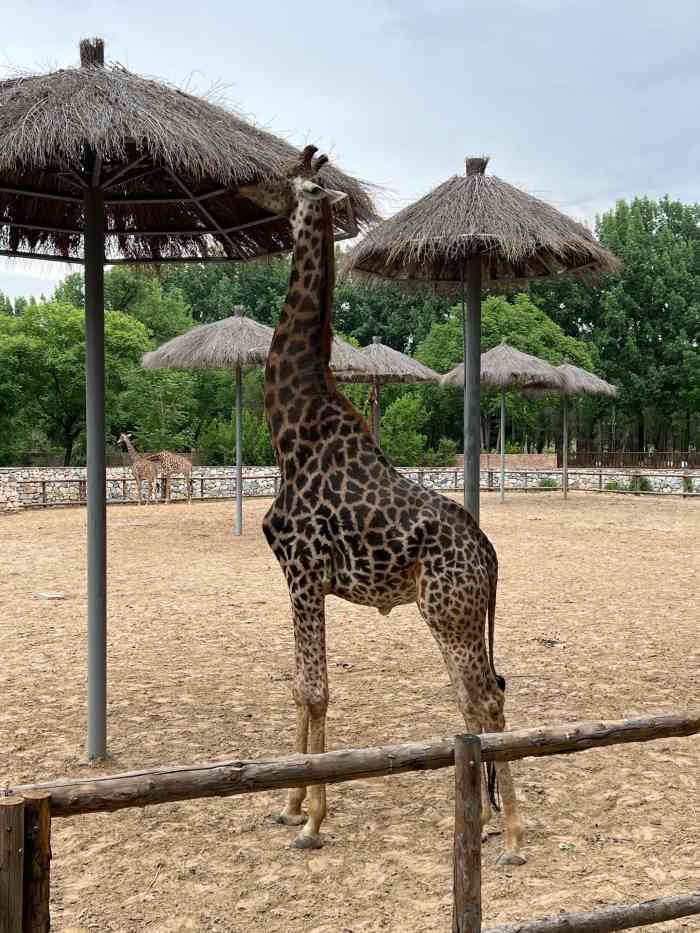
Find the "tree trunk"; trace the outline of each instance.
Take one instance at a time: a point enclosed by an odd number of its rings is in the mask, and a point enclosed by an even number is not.
[[[70,466],[72,452],[77,434],[73,434],[65,431],[64,436],[64,467]]]
[[[637,431],[637,450],[641,452],[645,450],[644,414],[638,414]]]

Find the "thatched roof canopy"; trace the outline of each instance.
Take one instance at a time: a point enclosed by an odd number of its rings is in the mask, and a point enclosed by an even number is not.
[[[377,373],[372,380],[375,384],[396,383],[440,383],[441,375],[412,357],[398,351],[382,343],[379,337],[374,337],[373,342],[361,351],[362,355],[370,361]],[[365,377],[352,372],[343,373],[339,372],[335,377],[342,382],[363,382],[367,381]]]
[[[543,391],[564,391],[567,383],[565,377],[557,368],[535,356],[522,352],[504,342],[481,355],[481,386],[507,390],[514,389],[535,389]],[[464,384],[464,365],[460,364],[441,378],[442,385],[462,388]]]
[[[102,39],[81,42],[81,66],[44,74],[22,76],[0,82],[0,254],[83,261],[83,195],[87,181],[96,178],[104,193],[107,223],[106,262],[247,259],[288,250],[292,246],[287,219],[271,215],[236,193],[239,185],[277,177],[299,156],[298,150],[269,132],[263,131],[230,110],[158,81],[138,76],[117,65],[105,67]],[[377,218],[366,186],[328,164],[320,171],[323,182],[349,195],[334,211],[336,237],[354,236],[358,228]]]
[[[215,322],[198,326],[168,341],[155,350],[144,354],[141,364],[147,369],[166,368],[221,368],[232,369],[238,366],[242,367],[264,365],[273,333],[271,328],[243,315],[243,308],[236,307],[233,315]]]
[[[566,272],[593,275],[614,271],[619,267],[616,258],[599,244],[590,231],[545,202],[529,195],[495,176],[485,174],[487,158],[466,159],[466,174],[454,176],[417,201],[372,229],[349,254],[344,266],[345,271],[403,281],[432,283],[446,290],[461,288],[465,260],[476,255],[482,256],[482,283],[484,288],[512,286],[533,278],[558,275]]]
[[[274,333],[273,329],[244,315],[244,308],[236,307],[233,315],[215,322],[195,327],[186,333],[173,338],[142,357],[142,365],[147,369],[170,368],[214,368],[233,369],[237,366],[246,367],[265,365]],[[358,349],[335,336],[332,343],[331,368],[335,371],[352,371],[354,382],[370,382],[375,374],[373,364]]]
[[[613,398],[617,397],[618,393],[617,387],[582,368],[566,362],[556,369],[564,376],[567,386],[566,393],[573,395],[602,395]]]

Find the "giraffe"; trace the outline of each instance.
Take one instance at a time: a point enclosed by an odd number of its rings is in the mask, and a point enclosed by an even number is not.
[[[145,505],[148,505],[152,498],[156,490],[157,476],[157,466],[144,456],[138,454],[133,445],[128,434],[122,433],[118,440],[119,444],[124,444],[127,450],[131,463],[132,470],[136,483],[139,505],[143,504],[142,497],[142,482],[146,482],[148,486],[148,493]]]
[[[299,160],[278,182],[242,186],[239,193],[269,211],[289,217],[294,245],[288,292],[272,342],[265,373],[265,407],[281,476],[277,496],[263,520],[263,532],[284,573],[290,594],[295,650],[293,694],[296,710],[296,752],[323,753],[328,698],[324,600],[329,593],[388,615],[397,605],[416,603],[442,655],[469,733],[504,730],[504,681],[495,671],[492,657],[498,565],[494,547],[472,518],[458,503],[409,481],[393,468],[374,441],[368,426],[346,398],[337,392],[329,367],[334,279],[334,249],[331,205],[345,196],[323,187],[317,171],[329,160],[308,145]],[[309,786],[308,816],[301,810],[308,788],[291,789],[277,822],[302,827],[292,845],[302,849],[322,846],[319,830],[326,815],[325,786]],[[519,852],[523,834],[508,762],[494,765],[504,811],[505,845],[499,864],[522,864],[526,860]],[[490,796],[484,778],[482,786],[484,824],[491,816]]]
[[[188,505],[192,503],[192,461],[186,457],[167,450],[163,450],[146,456],[152,463],[160,465],[161,475],[164,486],[164,496],[166,504],[171,504],[171,476],[180,474],[184,476],[187,494]]]

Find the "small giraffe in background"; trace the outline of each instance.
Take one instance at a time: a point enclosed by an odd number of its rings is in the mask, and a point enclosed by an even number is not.
[[[153,464],[159,464],[164,492],[164,500],[168,505],[171,500],[171,477],[182,474],[185,480],[188,504],[192,502],[192,461],[184,456],[167,450],[163,450],[158,452],[146,455],[148,460]]]
[[[149,504],[156,491],[158,473],[156,465],[145,456],[138,454],[133,445],[128,434],[122,432],[117,443],[125,445],[131,462],[132,471],[135,479],[139,504],[144,504],[142,498],[142,483],[146,482],[148,486],[148,493],[145,505]]]

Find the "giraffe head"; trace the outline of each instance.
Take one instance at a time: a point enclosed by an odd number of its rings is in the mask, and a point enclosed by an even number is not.
[[[317,147],[310,145],[305,147],[300,157],[279,180],[240,186],[237,192],[271,213],[289,218],[294,229],[297,218],[310,206],[326,200],[330,206],[348,197],[344,192],[324,187],[318,171],[329,161],[326,155],[316,156]]]

